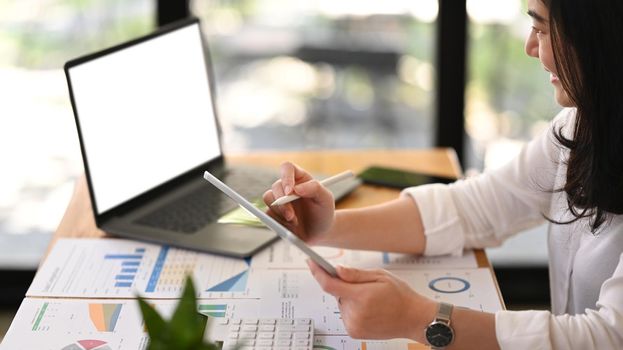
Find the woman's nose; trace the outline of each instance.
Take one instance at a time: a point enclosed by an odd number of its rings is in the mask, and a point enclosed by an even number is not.
[[[525,43],[525,51],[528,56],[538,58],[539,54],[539,45],[538,40],[535,33],[532,30],[531,32],[528,36]]]

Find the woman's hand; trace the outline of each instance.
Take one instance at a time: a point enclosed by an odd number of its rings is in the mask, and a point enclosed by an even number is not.
[[[409,338],[425,344],[424,329],[434,319],[438,305],[433,301],[416,293],[406,283],[387,271],[383,270],[363,270],[338,266],[337,270],[339,278],[333,278],[314,262],[307,261],[313,275],[324,291],[337,298],[342,318],[348,333],[351,337],[358,339],[376,339]]]
[[[281,178],[274,183],[271,189],[262,195],[264,201],[269,207],[268,214],[274,217],[290,230],[296,234],[302,239],[312,244],[317,243],[322,239],[322,235],[330,229],[334,221],[335,213],[335,205],[332,193],[304,170],[293,163],[286,162],[281,165]],[[302,198],[280,206],[269,206],[276,199],[289,194],[296,194]]]

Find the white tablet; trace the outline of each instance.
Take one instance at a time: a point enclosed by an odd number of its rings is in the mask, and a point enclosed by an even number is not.
[[[337,273],[334,266],[314,251],[304,242],[277,221],[256,207],[250,202],[224,183],[207,171],[204,171],[204,178],[237,203],[259,219],[280,237],[298,248],[333,277],[337,277]]]

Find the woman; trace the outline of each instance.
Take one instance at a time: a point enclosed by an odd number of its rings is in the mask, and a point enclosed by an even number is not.
[[[405,283],[386,271],[338,267],[339,278],[332,278],[316,265],[310,263],[311,271],[324,290],[337,298],[346,328],[354,338],[409,338],[441,348],[456,349],[623,349],[623,164],[623,3],[619,0],[528,0],[529,13],[534,23],[525,45],[526,54],[538,58],[550,77],[557,102],[564,107],[547,131],[527,145],[516,159],[501,169],[450,185],[430,185],[405,190],[398,199],[381,205],[360,209],[335,211],[331,194],[301,168],[289,163],[282,165],[282,176],[264,196],[265,203],[294,192],[303,198],[281,207],[271,208],[270,213],[309,243],[347,248],[416,253],[428,255],[458,253],[464,248],[479,248],[497,245],[515,233],[549,219],[549,246],[552,311],[501,311],[494,314],[440,305],[410,289]]]

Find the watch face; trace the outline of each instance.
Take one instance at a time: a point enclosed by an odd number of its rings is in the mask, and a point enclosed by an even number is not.
[[[452,342],[453,336],[453,330],[449,326],[444,323],[439,322],[435,322],[426,327],[426,339],[432,347],[443,347],[448,346]]]

